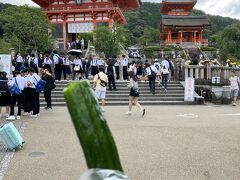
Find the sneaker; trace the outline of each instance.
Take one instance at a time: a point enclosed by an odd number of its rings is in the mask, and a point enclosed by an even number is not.
[[[48,110],[53,109],[50,107],[46,107],[43,109]]]
[[[7,121],[11,121],[15,120],[15,116],[12,115],[7,118],[6,119]]]
[[[232,106],[236,106],[236,103],[233,103]]]
[[[133,112],[129,111],[124,114],[128,115],[131,115],[132,113]]]
[[[142,116],[146,115],[145,114],[145,109],[142,109]]]
[[[40,117],[40,113],[38,113],[37,116]]]
[[[28,117],[33,118],[37,118],[38,116],[36,113],[35,115],[31,115]]]
[[[31,114],[27,112],[26,112],[25,113],[24,111],[23,116],[27,116]]]
[[[105,111],[104,107],[101,107],[102,112],[106,112]]]
[[[5,113],[5,117],[8,118],[9,117],[9,113]]]
[[[165,92],[167,92],[167,89],[164,89]]]
[[[17,118],[15,119],[20,120],[21,118],[21,116],[17,116]]]

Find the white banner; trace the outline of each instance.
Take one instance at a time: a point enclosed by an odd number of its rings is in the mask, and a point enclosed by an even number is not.
[[[94,26],[92,22],[89,22],[85,23],[68,23],[68,33],[84,33],[93,32],[94,28]]]
[[[184,101],[189,102],[194,102],[195,98],[194,100],[195,85],[195,79],[193,78],[185,78],[185,90]]]
[[[2,65],[2,67],[0,67],[0,72],[1,71],[5,71],[7,74],[8,76],[8,78],[11,73],[11,55],[5,54],[0,54],[0,66]]]

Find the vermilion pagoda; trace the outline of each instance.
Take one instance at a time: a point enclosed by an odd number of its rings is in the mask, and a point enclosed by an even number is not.
[[[126,19],[123,15],[123,11],[132,9],[139,8],[141,1],[139,0],[32,0],[36,3],[45,10],[44,11],[47,15],[50,22],[56,25],[56,33],[55,35],[60,45],[65,49],[67,41],[71,41],[76,39],[76,34],[80,33],[91,32],[99,26],[105,26],[112,27],[114,22],[121,24],[126,23]]]
[[[197,2],[197,0],[163,0],[161,8],[162,20],[161,26],[162,38],[164,40],[165,44],[171,44],[178,43],[180,44],[184,42],[200,43],[204,43],[208,42],[208,39],[203,39],[203,31],[210,25],[207,16],[189,16],[190,12],[193,8]]]

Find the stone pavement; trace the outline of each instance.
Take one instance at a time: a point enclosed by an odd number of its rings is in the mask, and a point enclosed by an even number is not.
[[[105,115],[108,121],[119,150],[120,157],[126,174],[133,180],[240,180],[240,106],[235,107],[229,106],[217,106],[209,104],[204,106],[150,106],[146,107],[146,116],[142,119],[138,110],[134,108],[133,115],[129,116],[123,115],[127,110],[127,106],[123,107],[106,107]],[[4,180],[74,180],[79,178],[82,173],[86,170],[86,163],[69,117],[66,107],[59,107],[49,111],[42,110],[41,117],[37,119],[26,118],[20,121],[26,125],[23,136],[26,142],[23,149],[15,153],[5,173]]]

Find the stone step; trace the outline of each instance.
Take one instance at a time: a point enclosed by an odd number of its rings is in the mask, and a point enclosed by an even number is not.
[[[65,85],[71,82],[80,82],[78,81],[59,81],[55,82],[56,84],[57,85],[63,85],[64,84]],[[167,83],[170,85],[174,84],[172,85],[178,85],[181,83],[177,81],[171,81]],[[119,84],[127,84],[130,82],[128,81],[117,81],[114,83]],[[139,85],[144,84],[148,84],[148,81],[143,81],[145,82],[138,81],[138,83]],[[90,81],[90,85],[91,84],[94,82]],[[156,83],[158,82],[157,80]]]
[[[153,95],[148,92],[148,94],[142,94],[141,92],[141,97],[157,97],[155,96],[160,97],[184,97],[184,94],[182,93],[175,94],[161,93],[158,92]],[[107,92],[106,96],[109,97],[116,97],[121,98],[128,97],[129,95],[129,93],[119,94],[108,94]],[[62,94],[52,94],[52,98],[62,98],[65,96]],[[39,96],[43,98],[45,96],[42,94]]]
[[[196,104],[195,102],[191,103],[182,101],[139,101],[141,105],[191,105]],[[125,105],[127,109],[128,103],[127,101],[107,101],[106,106],[115,106],[122,105],[120,106],[124,105],[123,106]],[[66,106],[66,102],[53,102],[52,105],[55,106]],[[45,102],[41,102],[40,105],[42,107],[46,106],[46,103]]]
[[[182,97],[157,97],[159,96],[153,97],[142,97],[140,96],[139,100],[142,101],[140,100],[145,101],[184,101],[184,98]],[[106,101],[128,101],[128,96],[124,97],[123,96],[120,100],[119,97],[106,97]],[[53,101],[56,102],[65,102],[65,98],[61,97],[63,98],[54,98]],[[45,101],[44,98],[40,98],[41,103],[42,102]]]

